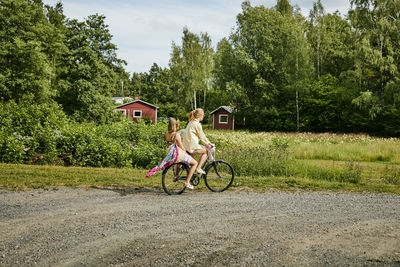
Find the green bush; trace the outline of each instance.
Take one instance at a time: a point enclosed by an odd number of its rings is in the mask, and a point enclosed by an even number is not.
[[[132,159],[132,163],[134,167],[140,167],[151,168],[159,164],[159,163],[163,158],[165,155],[165,147],[164,149],[147,143],[140,143],[132,149],[131,157]]]
[[[26,155],[26,151],[24,141],[17,137],[13,135],[8,135],[8,134],[4,132],[0,132],[0,161],[6,163],[24,163],[25,161]]]
[[[69,128],[63,131],[57,141],[57,148],[58,154],[63,163],[67,166],[73,165],[74,166],[107,167],[113,166],[118,167],[126,167],[130,165],[129,154],[127,151],[126,141],[125,143],[122,138],[116,138],[105,136],[95,124],[87,124],[71,123]]]
[[[67,126],[68,121],[65,115],[57,104],[53,102],[44,104],[37,104],[28,96],[21,100],[18,104],[13,101],[0,103],[0,130],[4,136],[1,140],[2,154],[0,162],[26,163],[52,163],[57,159],[56,142],[56,132]]]
[[[163,139],[166,129],[166,124],[155,125],[142,122],[137,123],[127,120],[108,125],[103,125],[71,123],[70,127],[64,131],[58,139],[57,148],[60,157],[65,165],[100,167],[126,167],[130,166],[139,167],[149,167],[158,163],[165,153],[165,146]]]
[[[58,105],[54,103],[46,104],[36,104],[28,98],[19,103],[11,102],[0,102],[0,162],[15,163],[54,164],[63,164],[67,166],[114,167],[149,167],[155,165],[161,160],[165,153],[164,135],[167,128],[167,123],[150,124],[143,120],[138,123],[126,119],[110,124],[99,125],[92,123],[79,123],[68,120]]]

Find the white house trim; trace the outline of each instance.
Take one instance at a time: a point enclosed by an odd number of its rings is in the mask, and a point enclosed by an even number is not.
[[[142,118],[142,110],[133,110],[133,118],[140,118],[138,119]],[[138,116],[136,114],[137,112],[141,114]]]
[[[226,114],[220,114],[219,117],[219,124],[228,124],[229,120],[229,116]],[[222,121],[221,118],[226,118],[225,121]]]
[[[213,120],[213,129],[215,129],[215,114],[212,116]]]
[[[233,108],[229,106],[221,106],[219,107],[213,111],[209,113],[212,114],[221,109],[223,109],[230,113],[234,112],[233,111]]]
[[[155,108],[157,109],[160,108],[154,105],[139,99],[140,100],[136,100],[120,105],[115,108],[119,108],[121,107],[132,104],[137,102],[142,103]]]

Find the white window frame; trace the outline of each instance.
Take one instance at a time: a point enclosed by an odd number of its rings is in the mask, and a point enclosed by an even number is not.
[[[220,114],[219,117],[219,124],[228,124],[229,122],[229,116],[226,114]],[[226,117],[226,122],[222,121],[221,120],[222,117]]]
[[[133,115],[132,113],[133,117],[134,118],[140,118],[138,119],[142,118],[142,110],[133,110]],[[140,113],[140,116],[135,116],[135,113],[138,112]]]

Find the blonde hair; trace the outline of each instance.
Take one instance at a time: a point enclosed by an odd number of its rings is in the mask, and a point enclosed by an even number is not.
[[[166,132],[171,133],[176,132],[178,128],[179,123],[179,119],[174,118],[170,118],[168,126],[168,131]]]
[[[198,108],[190,112],[189,117],[189,121],[191,121],[195,119],[201,117],[199,116],[204,115],[204,110],[202,108]]]

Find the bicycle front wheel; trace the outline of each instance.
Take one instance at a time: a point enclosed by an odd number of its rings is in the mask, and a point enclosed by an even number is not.
[[[175,195],[180,194],[184,192],[186,187],[185,187],[184,183],[187,177],[188,173],[188,167],[186,164],[182,163],[174,163],[166,168],[163,172],[162,175],[162,185],[165,192],[170,195]]]
[[[224,161],[220,160],[216,160],[208,165],[206,169],[205,183],[208,189],[214,192],[220,192],[224,191],[230,187],[233,182],[234,178],[234,171],[232,166],[228,163]]]

